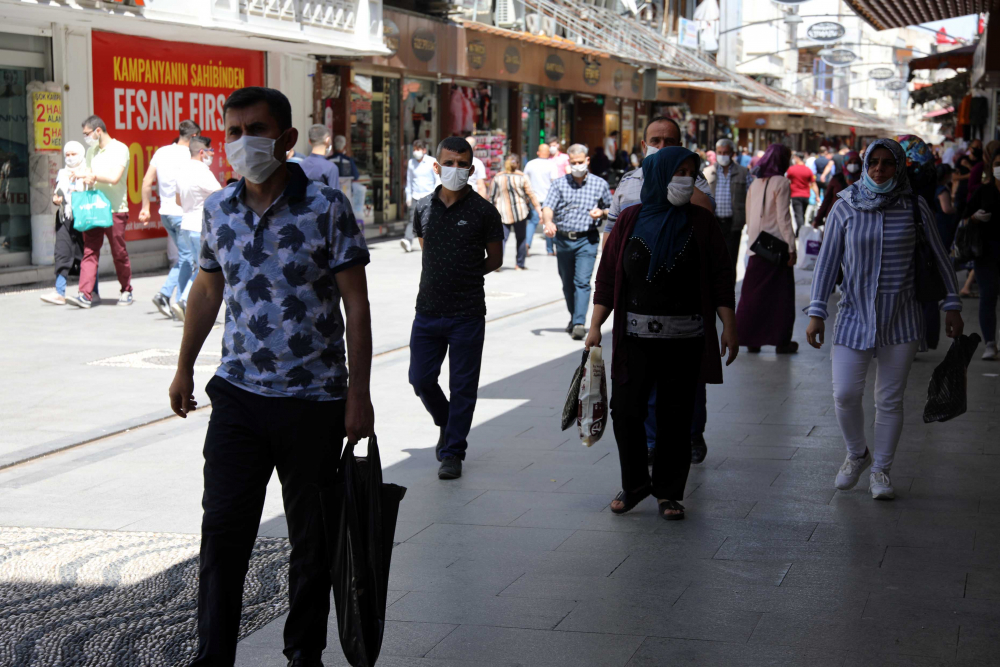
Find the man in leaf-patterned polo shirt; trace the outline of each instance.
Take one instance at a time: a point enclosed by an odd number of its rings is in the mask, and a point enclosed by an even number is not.
[[[286,163],[286,154],[298,140],[288,100],[278,90],[246,87],[231,94],[224,107],[227,158],[243,179],[210,196],[205,202],[199,272],[189,296],[177,372],[169,393],[173,410],[183,418],[193,407],[193,365],[225,299],[227,305],[221,364],[207,388],[213,408],[204,448],[205,463],[198,622],[199,650],[194,665],[234,664],[244,579],[259,524],[268,481],[275,467],[280,478],[291,546],[289,582],[290,608],[284,635],[289,666],[317,666],[326,643],[330,587],[318,490],[335,473],[344,435],[352,442],[372,434],[374,417],[368,388],[372,350],[365,267],[370,256],[348,201],[341,191],[308,180],[299,165]],[[339,311],[342,299],[347,323]]]

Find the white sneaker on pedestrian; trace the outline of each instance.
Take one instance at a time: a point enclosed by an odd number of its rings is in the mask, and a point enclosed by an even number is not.
[[[408,253],[412,251],[412,243],[406,239],[400,240],[400,244],[404,251]]]
[[[40,297],[43,302],[54,305],[65,305],[66,301],[65,297],[57,292],[53,291],[52,293],[46,294]]]
[[[882,471],[878,471],[870,473],[870,489],[873,499],[880,500],[890,500],[895,498],[894,489],[888,474]]]
[[[984,352],[982,356],[982,360],[992,361],[1000,358],[1000,354],[998,351],[996,342],[989,342],[986,343]]]
[[[175,301],[170,304],[170,310],[175,318],[179,321],[183,322],[185,320],[186,312],[186,302],[180,301]]]
[[[125,291],[120,293],[120,297],[118,301],[118,305],[124,305],[129,306],[133,304],[133,293],[129,291]]]
[[[872,464],[872,456],[870,451],[866,450],[865,456],[859,459],[855,459],[849,454],[838,472],[835,482],[835,487],[840,490],[851,490],[858,482],[862,473]]]

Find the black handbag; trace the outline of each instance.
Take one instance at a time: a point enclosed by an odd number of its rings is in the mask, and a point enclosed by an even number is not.
[[[385,611],[394,533],[400,502],[406,491],[405,487],[382,483],[382,470],[376,437],[369,438],[367,457],[355,457],[353,443],[348,443],[344,449],[334,484],[321,490],[320,496],[340,643],[348,663],[354,667],[372,667],[380,654],[385,624]]]
[[[787,243],[767,232],[761,231],[750,247],[749,250],[766,261],[779,266],[787,264],[790,258],[789,247]],[[763,217],[766,204],[766,193],[770,178],[765,179],[764,191],[762,195],[761,219]]]
[[[983,257],[984,255],[984,245],[981,222],[969,222],[957,228],[955,239],[956,258],[958,262],[964,264]]]
[[[935,303],[944,299],[947,295],[945,284],[932,249],[926,237],[925,227],[916,194],[911,199],[915,229],[914,261],[915,265],[915,297],[918,302],[925,303]]]

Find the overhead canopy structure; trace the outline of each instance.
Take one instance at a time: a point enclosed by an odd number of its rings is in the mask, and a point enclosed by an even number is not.
[[[957,101],[966,95],[970,89],[970,71],[965,71],[952,78],[913,90],[910,94],[911,105],[921,104],[947,97]]]
[[[959,69],[971,69],[977,44],[975,43],[954,49],[911,60],[908,64],[911,74],[916,70]]]
[[[1000,7],[1000,0],[845,0],[846,4],[877,30],[899,28],[973,14],[987,13]]]

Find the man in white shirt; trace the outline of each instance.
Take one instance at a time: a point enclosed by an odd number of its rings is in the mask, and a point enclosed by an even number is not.
[[[433,193],[436,188],[440,183],[440,178],[434,169],[436,162],[434,158],[427,155],[427,147],[423,140],[418,139],[413,142],[412,156],[408,162],[405,195],[408,218],[404,233],[404,239],[399,242],[406,253],[411,251],[414,236],[413,227],[413,212],[416,201]]]
[[[524,173],[528,178],[532,189],[541,205],[543,205],[554,178],[558,177],[555,165],[550,158],[550,146],[543,142],[538,148],[536,153],[537,157],[529,161],[524,168]],[[527,222],[526,233],[526,244],[530,253],[531,243],[540,220],[538,212],[532,208]],[[554,247],[552,238],[546,237],[546,246],[548,255],[554,255]]]
[[[183,212],[178,239],[178,248],[183,247],[188,254],[197,259],[200,253],[204,203],[208,196],[222,187],[210,169],[214,157],[209,138],[199,136],[191,139],[188,149],[189,155],[187,165],[178,175],[176,186],[176,202]],[[183,321],[185,317],[187,298],[199,269],[198,261],[195,261],[192,273],[179,297],[170,307],[175,316]]]
[[[159,214],[161,224],[178,249],[178,258],[169,271],[167,278],[160,290],[153,298],[154,305],[165,317],[172,317],[170,300],[176,287],[179,298],[192,274],[192,269],[196,264],[196,256],[188,256],[182,250],[178,237],[182,213],[175,201],[177,174],[188,166],[190,159],[189,144],[191,139],[200,134],[200,128],[193,120],[183,120],[178,127],[178,137],[174,143],[159,148],[154,154],[142,182],[142,206],[139,216],[140,223],[148,223],[151,217],[150,210],[151,197],[154,181],[158,187]]]
[[[99,257],[105,236],[109,241],[112,257],[121,289],[118,305],[131,305],[133,301],[131,281],[131,269],[124,236],[128,221],[127,178],[130,159],[129,148],[123,143],[109,137],[104,121],[96,115],[88,118],[82,124],[84,142],[88,148],[85,159],[88,172],[81,179],[88,188],[92,187],[107,196],[112,214],[112,226],[96,228],[83,232],[84,248],[77,295],[67,299],[66,303],[89,310],[98,268]]]
[[[473,150],[473,156],[472,160],[473,168],[473,173],[471,174],[470,183],[481,197],[488,199],[486,184],[487,174],[485,165],[480,158],[476,157],[474,152],[477,147],[477,141],[476,137],[469,135],[466,140]]]

